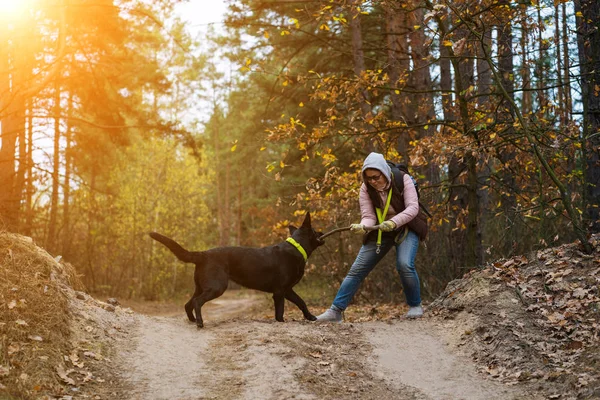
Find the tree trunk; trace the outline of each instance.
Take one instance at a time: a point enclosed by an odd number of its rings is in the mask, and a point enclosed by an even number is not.
[[[64,154],[65,166],[65,175],[63,185],[63,216],[62,247],[62,253],[65,258],[70,254],[71,236],[70,205],[70,185],[72,160],[71,153],[72,131],[72,124],[71,119],[73,111],[73,97],[72,93],[69,93],[65,137],[65,141],[66,141]]]
[[[477,64],[477,92],[478,98],[477,102],[479,109],[486,110],[492,85],[491,70],[483,55],[483,47],[486,46],[490,47],[492,43],[492,30],[483,24],[485,30],[482,34],[482,38],[481,43],[478,44],[476,48]]]
[[[456,116],[454,110],[454,103],[452,95],[452,72],[450,56],[450,48],[441,44],[440,45],[440,87],[442,99],[442,104],[444,119],[447,122],[456,121]],[[446,18],[438,20],[438,27],[446,33],[448,29],[446,21],[449,19],[447,14]]]
[[[502,14],[497,25],[498,33],[498,68],[503,89],[510,96],[510,100],[500,97],[498,122],[505,125],[503,137],[506,141],[511,142],[514,136],[514,118],[511,103],[514,99],[514,68],[512,42],[513,38],[510,14]],[[514,149],[510,145],[502,148],[499,152],[498,157],[502,164],[499,174],[503,186],[501,190],[501,202],[507,230],[504,245],[504,255],[509,256],[517,249],[515,245],[519,244],[517,217],[516,186],[515,177],[511,165],[515,157]],[[499,4],[507,10],[502,12],[508,13],[510,1],[503,0]]]
[[[521,24],[520,43],[521,50],[522,52],[520,72],[522,81],[522,106],[523,114],[529,115],[533,108],[532,101],[532,95],[530,90],[531,86],[531,75],[529,67],[529,56],[528,58],[529,50],[528,46],[529,26],[527,19],[527,6],[522,4],[520,9],[522,16],[521,16],[523,23]]]
[[[0,118],[1,126],[0,137],[1,141],[0,154],[0,194],[0,226],[4,225],[8,230],[14,230],[16,227],[18,207],[18,202],[15,202],[14,196],[16,157],[16,143],[18,135],[18,130],[15,123],[15,107],[16,103],[12,89],[14,90],[14,69],[13,71],[14,57],[12,64],[7,41],[0,44]],[[0,39],[6,38],[6,27],[2,27],[0,31]],[[13,79],[11,83],[11,71]]]
[[[575,0],[575,11],[581,13],[582,17],[577,17],[578,44],[582,87],[582,98],[584,106],[583,132],[586,161],[585,172],[587,215],[590,231],[596,233],[600,231],[600,97],[598,93],[600,85],[600,32],[596,24],[600,21],[600,3],[596,0]]]
[[[361,15],[358,9],[359,5],[363,3],[359,0],[356,0],[351,3],[350,17],[349,26],[350,24],[352,50],[354,65],[354,71],[359,80],[363,73],[366,69],[365,64],[362,40],[361,19]],[[365,88],[362,92],[361,106],[361,110],[363,118],[367,118],[371,111],[369,91]]]
[[[410,53],[412,60],[413,68],[411,72],[411,85],[415,92],[410,102],[413,106],[411,111],[415,114],[409,116],[409,120],[416,126],[417,137],[412,139],[420,139],[433,131],[434,127],[425,128],[435,117],[435,113],[433,99],[433,94],[431,93],[432,83],[431,75],[429,69],[429,53],[428,48],[425,43],[427,39],[423,27],[423,9],[419,7],[408,14],[408,26],[417,27],[413,32],[409,34],[410,48]]]
[[[557,84],[557,101],[560,118],[560,122],[562,126],[565,126],[567,121],[566,121],[564,109],[564,104],[565,104],[563,91],[564,91],[563,83],[562,68],[561,45],[562,44],[561,37],[561,33],[559,15],[559,7],[558,3],[555,3],[554,12],[554,21],[555,25],[554,34],[554,41],[556,52],[556,58]]]
[[[390,82],[391,116],[393,121],[402,122],[406,122],[402,102],[403,96],[401,92],[405,85],[406,74],[409,68],[408,55],[408,47],[407,38],[405,33],[406,19],[406,15],[400,7],[389,5],[385,8],[386,16],[386,33],[388,72]],[[406,157],[408,149],[409,138],[405,130],[396,132],[398,136],[397,145],[397,151],[401,156]]]
[[[27,148],[26,152],[27,156],[27,177],[25,185],[25,225],[23,229],[23,233],[28,236],[31,236],[33,229],[33,194],[35,193],[33,169],[34,165],[33,160],[33,100],[29,99],[27,103]]]
[[[60,83],[56,80],[54,94],[54,104],[53,108],[54,116],[54,135],[53,158],[52,183],[51,196],[50,213],[48,230],[46,244],[46,248],[51,252],[55,252],[58,241],[56,236],[58,229],[59,188],[60,188],[59,174],[60,170],[60,138],[61,140],[60,126],[61,106],[60,102],[61,92]]]
[[[542,35],[544,23],[541,14],[541,7],[537,7],[537,11],[538,35],[537,41],[538,45],[538,59],[536,65],[536,77],[537,83],[536,87],[537,89],[537,93],[538,107],[540,110],[545,108],[547,104],[547,97],[544,90],[545,86],[545,76],[546,72],[544,68],[544,62],[546,55],[547,46],[544,40]]]
[[[562,35],[563,57],[563,79],[565,87],[564,93],[565,95],[565,102],[564,106],[567,121],[571,121],[572,117],[572,96],[571,91],[570,68],[571,65],[569,57],[568,40],[569,42],[568,29],[569,29],[568,24],[567,17],[566,2],[562,2]]]
[[[361,14],[358,8],[363,2],[360,0],[355,0],[350,3],[349,21],[351,38],[351,44],[353,57],[354,71],[359,85],[363,85],[362,78],[363,74],[366,70],[363,47],[361,23]],[[359,101],[360,105],[360,111],[363,123],[361,131],[369,133],[373,130],[366,121],[370,119],[372,114],[371,101],[369,90],[366,87],[362,89]],[[375,142],[371,140],[370,134],[369,139],[365,142],[364,146],[367,152],[375,151],[377,147]]]

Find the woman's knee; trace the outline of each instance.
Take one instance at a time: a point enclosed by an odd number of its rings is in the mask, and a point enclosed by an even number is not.
[[[408,260],[398,260],[396,266],[398,272],[401,273],[413,273],[415,272],[415,268],[414,263],[413,263]]]
[[[349,278],[353,278],[364,279],[368,274],[370,269],[366,265],[360,264],[353,264],[349,271],[348,270],[347,277]]]

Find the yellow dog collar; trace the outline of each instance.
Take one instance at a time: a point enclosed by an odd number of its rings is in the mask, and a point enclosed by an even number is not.
[[[287,238],[286,241],[296,247],[297,249],[302,255],[306,263],[308,257],[306,252],[300,244],[292,238],[290,237],[291,238]]]

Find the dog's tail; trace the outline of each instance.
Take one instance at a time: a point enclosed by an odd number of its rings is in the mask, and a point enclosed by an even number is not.
[[[167,237],[155,232],[150,232],[149,235],[151,237],[164,245],[175,254],[178,259],[184,262],[189,263],[193,263],[193,253],[185,249],[175,241]]]

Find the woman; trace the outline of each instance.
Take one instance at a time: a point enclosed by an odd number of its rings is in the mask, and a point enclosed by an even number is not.
[[[359,224],[351,224],[351,232],[366,234],[365,228],[379,224],[381,228],[379,231],[372,231],[365,236],[365,240],[351,268],[341,285],[330,309],[317,317],[317,321],[328,322],[341,322],[343,312],[347,307],[364,279],[392,247],[396,247],[396,268],[399,274],[409,308],[407,318],[417,318],[423,315],[420,293],[420,282],[414,264],[420,238],[424,238],[427,232],[427,222],[417,217],[419,213],[418,197],[413,180],[408,174],[403,174],[403,188],[398,188],[392,175],[392,170],[381,153],[370,153],[364,162],[362,169],[363,183],[360,190],[359,200],[362,219]]]

